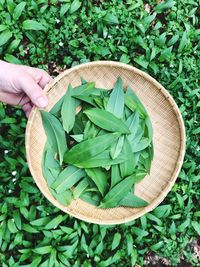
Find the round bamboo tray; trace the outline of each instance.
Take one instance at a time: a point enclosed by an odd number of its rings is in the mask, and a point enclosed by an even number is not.
[[[49,102],[48,106],[45,110],[49,111],[54,105],[65,93],[69,82],[74,86],[79,85],[81,76],[88,81],[95,81],[97,87],[111,89],[119,75],[122,79],[124,87],[129,85],[136,93],[146,108],[152,122],[154,133],[153,137],[154,147],[154,158],[152,164],[150,176],[149,174],[140,182],[136,185],[135,194],[144,199],[150,203],[147,207],[141,208],[120,207],[108,209],[99,209],[81,200],[75,200],[68,206],[63,206],[51,195],[46,182],[42,174],[41,161],[46,138],[38,108],[33,108],[28,121],[26,131],[26,151],[28,164],[32,175],[37,185],[46,198],[54,205],[63,211],[79,219],[92,223],[109,225],[126,223],[139,217],[152,210],[162,202],[174,184],[182,165],[185,151],[185,133],[184,124],[179,110],[174,100],[164,88],[157,81],[147,74],[134,67],[121,63],[110,61],[97,61],[76,66],[63,72],[50,83],[45,89]]]

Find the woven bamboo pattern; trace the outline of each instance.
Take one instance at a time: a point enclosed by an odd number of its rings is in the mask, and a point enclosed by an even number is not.
[[[46,138],[38,108],[34,107],[31,113],[27,124],[26,133],[26,151],[28,164],[32,175],[39,189],[51,203],[65,212],[77,218],[91,223],[111,225],[124,223],[135,219],[154,209],[157,205],[161,203],[174,184],[182,165],[185,152],[185,133],[184,124],[179,110],[175,102],[163,86],[150,76],[136,68],[122,63],[111,61],[99,61],[79,65],[63,72],[50,83],[45,89],[47,95],[49,100],[49,106],[44,110],[49,111],[54,105],[65,93],[69,83],[74,87],[81,84],[80,76],[90,82],[95,81],[97,87],[101,88],[111,89],[119,75],[122,79],[124,87],[129,85],[136,93],[146,108],[152,122],[154,133],[153,137],[154,149],[154,158],[152,164],[150,176],[149,174],[140,182],[135,186],[135,194],[144,199],[150,203],[146,208],[138,208],[120,207],[109,209],[99,209],[81,200],[75,200],[68,206],[61,205],[51,194],[42,173],[41,160]]]

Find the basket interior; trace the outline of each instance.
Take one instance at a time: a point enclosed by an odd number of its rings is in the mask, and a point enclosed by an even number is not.
[[[95,81],[97,87],[111,89],[116,81],[117,77],[121,76],[124,86],[130,86],[138,96],[146,108],[152,122],[154,132],[153,136],[154,150],[154,158],[152,164],[150,176],[149,174],[140,182],[135,186],[135,194],[150,202],[149,206],[142,208],[129,208],[121,207],[109,209],[99,209],[81,200],[74,200],[69,207],[65,206],[58,203],[51,194],[43,177],[41,165],[42,155],[46,139],[45,133],[42,124],[40,114],[37,108],[34,108],[28,122],[26,134],[26,146],[28,163],[34,179],[37,185],[41,191],[53,204],[69,214],[86,221],[101,224],[117,224],[127,222],[136,218],[156,207],[164,198],[171,188],[175,181],[181,166],[184,152],[184,128],[180,114],[175,103],[162,86],[149,76],[134,68],[121,63],[103,63],[92,63],[84,64],[66,71],[55,79],[55,80],[47,89],[49,104],[46,110],[49,111],[54,105],[64,94],[70,82],[72,86],[76,86],[81,83],[80,76],[90,82]]]

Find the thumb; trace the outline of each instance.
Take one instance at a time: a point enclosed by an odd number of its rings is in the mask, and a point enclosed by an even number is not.
[[[20,86],[22,90],[23,91],[25,92],[28,97],[29,97],[33,104],[41,108],[43,108],[47,106],[48,104],[48,100],[42,89],[37,83],[31,76],[27,74],[28,75],[24,75],[20,82]]]

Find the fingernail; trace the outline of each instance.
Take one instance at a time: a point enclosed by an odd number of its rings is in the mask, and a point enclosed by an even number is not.
[[[39,97],[37,100],[37,105],[42,108],[46,107],[48,103],[47,99],[44,97]]]

